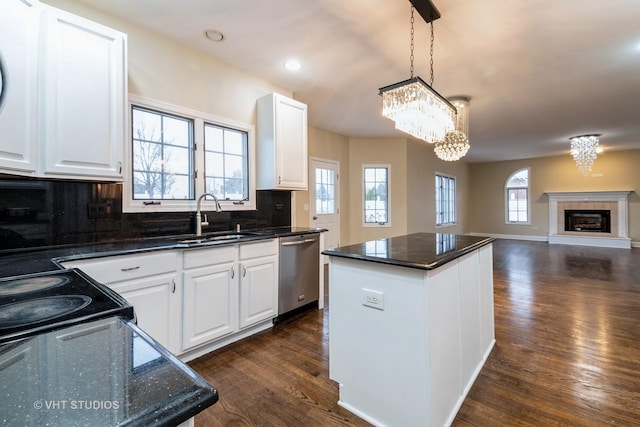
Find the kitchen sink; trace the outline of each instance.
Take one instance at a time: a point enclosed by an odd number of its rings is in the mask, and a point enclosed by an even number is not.
[[[257,235],[256,233],[244,232],[235,232],[231,233],[208,235],[200,236],[179,240],[178,243],[187,244],[200,244],[209,242],[226,241],[238,240],[243,238]]]

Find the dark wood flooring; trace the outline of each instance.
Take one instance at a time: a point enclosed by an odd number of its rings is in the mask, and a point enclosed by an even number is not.
[[[629,250],[551,245],[541,242],[499,240],[494,243],[494,278],[496,345],[454,421],[453,426],[640,426],[640,249]],[[338,387],[328,376],[328,307],[324,312],[313,310],[256,335],[191,362],[190,366],[213,384],[220,392],[220,402],[196,416],[196,426],[364,426],[368,424],[337,405]]]

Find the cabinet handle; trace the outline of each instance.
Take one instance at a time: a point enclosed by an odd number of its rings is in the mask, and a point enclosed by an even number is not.
[[[118,161],[118,174],[122,174],[122,161]]]
[[[278,184],[282,184],[281,183],[282,179],[281,181],[281,176],[279,176],[278,179]]]
[[[235,277],[235,273],[233,265],[231,268],[231,278],[233,279]]]
[[[243,267],[242,277],[245,277],[246,275],[246,271],[247,271],[245,266],[243,264],[242,269]]]
[[[123,272],[132,271],[136,270],[140,268],[140,266],[133,266],[135,267],[121,268],[122,273]]]
[[[175,293],[176,289],[176,284],[175,279],[172,279],[172,293]]]

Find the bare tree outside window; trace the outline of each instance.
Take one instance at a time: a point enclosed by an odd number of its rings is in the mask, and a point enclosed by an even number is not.
[[[193,199],[192,155],[192,124],[190,120],[150,110],[133,107],[133,169],[134,199],[150,199],[154,200],[179,199]]]

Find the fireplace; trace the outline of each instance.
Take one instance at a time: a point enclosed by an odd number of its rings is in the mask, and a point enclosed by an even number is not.
[[[628,234],[628,198],[631,190],[613,191],[559,192],[546,192],[549,198],[549,204],[548,243],[553,244],[566,244],[620,248],[631,249],[631,241]]]
[[[611,210],[582,210],[566,209],[564,212],[565,221],[564,222],[564,227],[565,231],[572,232],[611,233]]]

